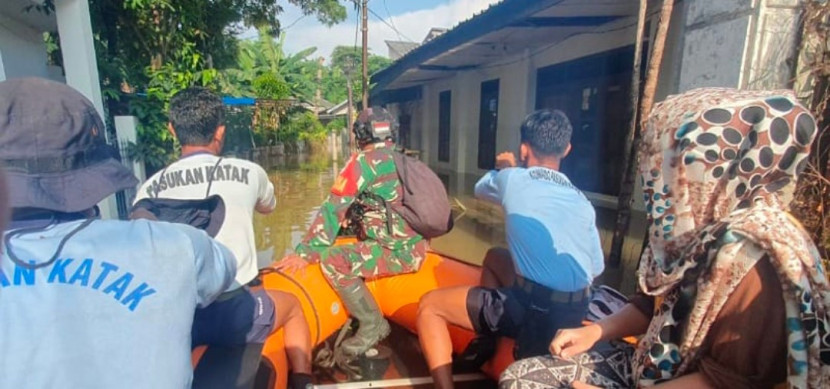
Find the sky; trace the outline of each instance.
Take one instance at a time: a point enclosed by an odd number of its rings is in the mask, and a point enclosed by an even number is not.
[[[387,56],[388,52],[384,40],[393,40],[421,42],[432,27],[449,28],[473,16],[500,0],[369,0],[368,5],[370,10],[369,17],[369,48],[371,53]],[[338,25],[327,27],[318,22],[314,16],[303,17],[302,12],[295,6],[283,2],[284,12],[278,16],[286,35],[284,50],[289,53],[294,53],[309,47],[318,47],[314,57],[322,56],[328,59],[333,48],[338,45],[355,46],[355,34],[359,15],[351,3],[343,1],[348,11],[348,18]],[[242,34],[241,38],[251,38],[256,36],[256,32],[249,30]],[[358,34],[357,46],[362,43]]]

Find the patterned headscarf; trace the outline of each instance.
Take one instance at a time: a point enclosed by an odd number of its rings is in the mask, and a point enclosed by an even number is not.
[[[782,283],[787,318],[788,344],[788,382],[790,387],[805,388],[830,387],[830,344],[827,305],[830,301],[826,280],[817,251],[808,236],[784,211],[791,198],[797,177],[805,168],[810,146],[817,133],[814,119],[789,91],[744,91],[707,87],[671,97],[654,108],[644,131],[640,166],[649,222],[649,246],[644,253],[638,273],[639,285],[643,292],[662,300],[635,356],[634,371],[640,385],[650,385],[683,375],[697,365],[700,347],[723,305],[746,274],[763,258],[769,258]],[[743,256],[736,247],[745,247]]]

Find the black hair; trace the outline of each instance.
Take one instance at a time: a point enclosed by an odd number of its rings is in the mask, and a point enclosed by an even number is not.
[[[529,145],[534,152],[542,156],[554,156],[561,157],[566,151],[571,139],[573,131],[571,123],[567,117],[563,112],[558,110],[542,109],[534,112],[527,116],[523,122],[520,129],[521,137],[521,142]]]
[[[191,87],[178,92],[171,98],[169,113],[169,120],[173,127],[179,142],[183,145],[203,146],[210,144],[218,127],[224,124],[224,105],[219,97],[207,89],[199,87]]]

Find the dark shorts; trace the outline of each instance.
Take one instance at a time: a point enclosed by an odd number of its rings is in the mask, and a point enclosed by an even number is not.
[[[275,319],[275,308],[272,300],[265,290],[261,288],[250,288],[246,286],[227,293],[206,307],[196,310],[192,330],[192,347],[203,345],[210,345],[227,347],[263,343],[273,330]]]
[[[586,291],[572,293],[554,292],[537,284],[533,287],[521,286],[515,283],[513,286],[494,289],[478,287],[471,288],[468,293],[466,303],[468,315],[477,334],[488,336],[502,336],[516,339],[514,355],[517,359],[546,354],[551,340],[559,329],[579,327],[584,319],[590,299],[590,293]]]

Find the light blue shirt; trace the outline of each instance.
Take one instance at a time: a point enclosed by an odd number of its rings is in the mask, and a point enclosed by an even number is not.
[[[79,221],[60,223],[42,231],[13,236],[0,259],[0,388],[189,388],[193,379],[190,358],[191,329],[195,307],[208,305],[234,281],[236,267],[235,259],[229,250],[209,238],[204,232],[188,226],[142,220],[134,221],[96,220],[68,240],[53,265],[33,270],[15,265],[9,257],[9,250],[26,263],[45,263],[53,256],[62,239],[83,222]]]
[[[501,205],[505,213],[507,243],[518,273],[524,277],[558,291],[571,292],[586,288],[604,269],[604,259],[596,224],[594,208],[582,193],[561,172],[541,167],[526,168],[511,168],[489,172],[475,185],[475,194],[477,198]]]

